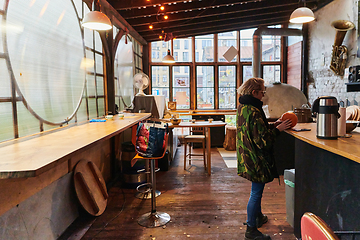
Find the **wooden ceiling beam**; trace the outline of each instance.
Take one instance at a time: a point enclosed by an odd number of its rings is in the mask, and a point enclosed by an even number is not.
[[[188,2],[186,3],[182,2],[175,5],[166,5],[164,11],[159,11],[159,6],[153,7],[154,6],[143,8],[133,8],[129,10],[124,10],[118,11],[120,15],[127,19],[142,18],[146,16],[148,17],[153,16],[166,14],[188,12],[192,11],[197,12],[202,11],[208,9],[217,9],[221,8],[222,11],[232,11],[232,8],[242,8],[247,9],[257,7],[265,6],[269,6],[269,4],[259,1],[247,1],[245,4],[244,1],[234,0],[223,0],[220,2],[216,1],[212,1],[210,5],[208,1],[194,1],[190,3]],[[271,3],[274,7],[275,6],[284,4],[284,0],[276,0]],[[298,0],[290,0],[285,2],[294,6],[298,6]]]
[[[271,9],[283,7],[296,8],[297,3],[287,3],[275,5],[267,3],[261,6],[257,5],[250,6],[246,8],[240,6],[232,7],[231,9],[227,8],[226,9],[222,7],[213,9],[208,9],[201,11],[184,12],[171,14],[168,14],[169,18],[168,20],[164,20],[160,21],[156,16],[147,17],[132,19],[127,19],[130,25],[134,27],[140,26],[147,25],[159,22],[172,22],[182,20],[190,20],[216,16],[223,17],[229,14],[238,14],[252,12],[256,11],[261,12],[268,11]]]
[[[241,15],[237,13],[228,14],[219,18],[218,16],[206,17],[198,19],[194,21],[181,20],[169,23],[166,22],[156,23],[153,24],[153,29],[151,29],[147,26],[139,26],[135,29],[141,34],[145,34],[148,32],[158,31],[165,30],[166,32],[170,32],[174,29],[181,29],[185,30],[195,24],[220,24],[228,21],[235,22],[252,17],[256,17],[261,19],[271,17],[275,15],[286,15],[290,16],[291,12],[292,12],[292,8],[286,7],[276,8],[272,9],[265,12],[253,11],[249,12],[245,15]]]
[[[219,25],[220,24],[210,24],[198,26],[194,25],[193,27],[186,30],[172,31],[173,37],[179,38],[206,34],[217,33],[238,30],[248,28],[264,26],[268,26],[276,24],[282,24],[288,22],[288,16],[273,16],[275,17],[264,19],[250,19],[239,22],[223,24]],[[154,39],[159,40],[159,34],[153,32],[151,33],[141,35],[148,41],[154,41]],[[218,30],[221,29],[221,31]]]

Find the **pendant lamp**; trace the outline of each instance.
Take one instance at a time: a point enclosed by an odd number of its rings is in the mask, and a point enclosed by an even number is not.
[[[300,7],[293,11],[290,17],[290,22],[293,23],[305,23],[313,21],[315,18],[313,13],[312,10],[306,7]]]
[[[162,60],[162,62],[167,63],[175,63],[175,60],[173,56],[171,55],[170,50],[171,49],[168,49],[167,54]]]
[[[110,20],[105,14],[101,12],[96,10],[96,9],[100,9],[98,0],[94,0],[93,3],[91,12],[87,13],[82,22],[82,26],[93,30],[109,30],[112,28],[112,24]]]

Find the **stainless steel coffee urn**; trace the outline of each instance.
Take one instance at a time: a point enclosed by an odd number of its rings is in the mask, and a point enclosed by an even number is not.
[[[312,108],[312,112],[317,114],[317,137],[324,139],[338,139],[337,123],[340,116],[339,112],[339,105],[336,98],[331,96],[324,96],[316,99],[313,104]]]

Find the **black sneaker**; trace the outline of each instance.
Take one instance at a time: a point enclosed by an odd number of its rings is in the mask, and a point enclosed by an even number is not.
[[[271,238],[270,236],[266,234],[262,234],[256,227],[251,227],[247,226],[247,229],[245,233],[245,240],[271,240]]]
[[[264,224],[268,222],[268,217],[265,215],[261,213],[260,213],[256,219],[256,224],[257,228],[259,228]]]

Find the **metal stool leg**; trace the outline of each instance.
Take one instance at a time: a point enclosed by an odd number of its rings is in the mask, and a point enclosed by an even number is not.
[[[151,199],[152,193],[152,191],[147,191],[149,190],[143,191],[141,191],[138,189],[144,186],[149,185],[149,178],[147,175],[147,183],[143,184],[140,185],[136,188],[138,192],[135,195],[136,198],[141,199]],[[146,160],[145,168],[145,172],[148,173],[149,173],[149,160]],[[155,197],[158,197],[162,193],[158,190],[155,190]]]
[[[150,160],[150,170],[151,182],[152,186],[151,189],[152,194],[151,203],[151,212],[149,213],[143,214],[143,215],[139,217],[138,222],[139,225],[150,228],[153,227],[158,227],[164,225],[170,221],[170,215],[166,213],[162,212],[157,212],[156,209],[156,197],[152,197],[155,196],[156,185],[155,166],[155,162],[154,160]]]

